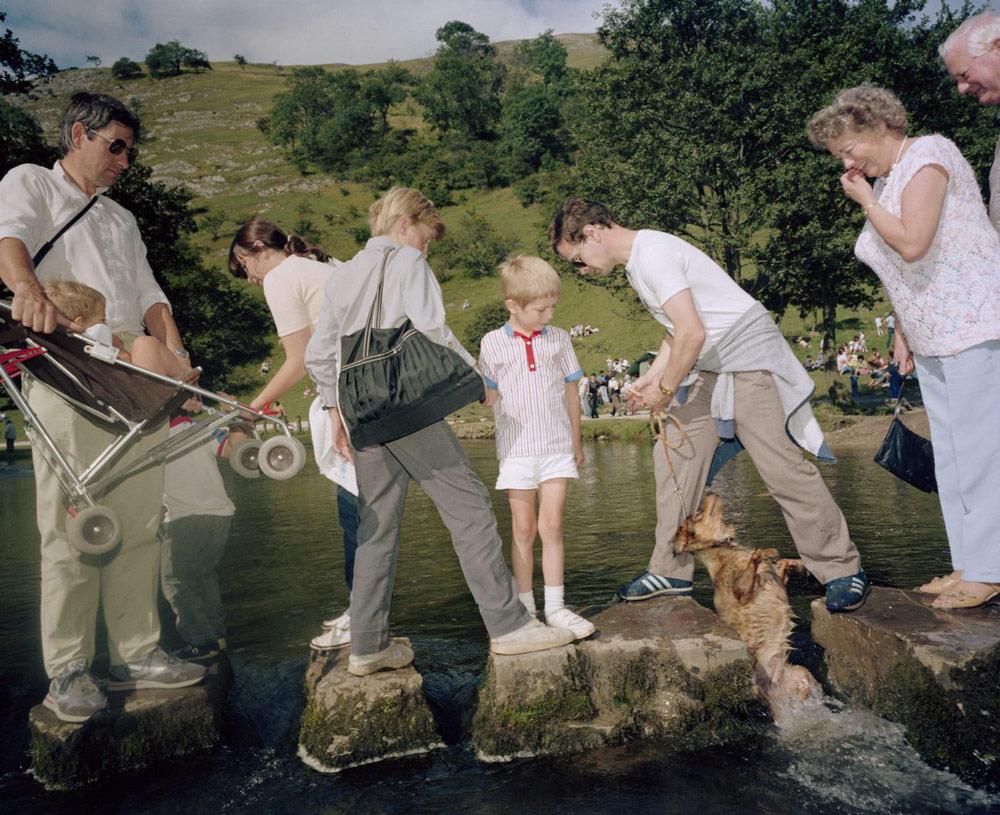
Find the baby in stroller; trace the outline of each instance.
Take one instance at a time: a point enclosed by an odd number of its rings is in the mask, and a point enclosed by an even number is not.
[[[126,349],[120,337],[113,334],[106,322],[106,301],[104,296],[94,288],[77,282],[61,280],[52,282],[44,287],[46,296],[64,315],[73,315],[73,321],[85,329],[84,334],[98,343],[118,349],[119,358],[157,373],[190,383],[197,381],[201,370],[187,365],[184,359],[170,351],[162,341],[155,337],[147,335],[136,336],[132,341],[130,350]]]

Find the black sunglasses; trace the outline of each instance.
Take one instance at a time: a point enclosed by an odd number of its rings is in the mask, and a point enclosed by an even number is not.
[[[587,267],[587,263],[579,259],[576,260],[572,260],[568,262],[572,265],[575,269],[582,269]]]
[[[88,128],[88,132],[92,133],[109,142],[108,151],[114,155],[120,155],[124,150],[130,165],[135,162],[138,156],[138,149],[134,147],[129,147],[123,139],[119,138],[113,140],[96,131],[92,128]]]

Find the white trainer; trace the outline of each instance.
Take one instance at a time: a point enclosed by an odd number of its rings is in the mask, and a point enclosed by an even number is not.
[[[350,612],[349,608],[338,617],[321,621],[321,627],[325,630],[329,630],[337,628],[348,630],[350,625]]]
[[[595,625],[591,622],[565,607],[551,611],[545,614],[547,624],[554,627],[568,629],[573,632],[575,639],[580,640],[591,636],[596,630]]]
[[[572,630],[565,628],[556,628],[545,625],[536,619],[532,619],[518,629],[502,636],[491,638],[490,647],[493,654],[510,655],[539,651],[562,646],[572,643],[576,637]]]
[[[392,640],[387,648],[373,654],[359,657],[351,655],[348,662],[348,672],[356,676],[366,676],[382,670],[392,670],[402,668],[412,663],[414,656],[413,650],[402,642]]]

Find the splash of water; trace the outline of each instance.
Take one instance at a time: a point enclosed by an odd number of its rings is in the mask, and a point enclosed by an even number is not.
[[[781,744],[791,760],[783,775],[810,792],[818,811],[831,811],[831,805],[842,811],[844,806],[865,813],[947,813],[996,812],[1000,804],[1000,796],[970,787],[953,774],[927,766],[906,740],[904,728],[866,711],[851,708],[827,697],[816,697],[796,705],[795,710],[786,710],[775,716]],[[934,790],[932,811],[928,809],[928,790]]]

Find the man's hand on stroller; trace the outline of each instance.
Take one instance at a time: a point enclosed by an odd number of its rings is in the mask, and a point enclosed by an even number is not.
[[[53,333],[57,325],[61,325],[73,331],[81,332],[86,330],[70,318],[63,315],[47,297],[40,286],[25,286],[13,294],[11,316],[22,323],[26,328],[41,333]]]

